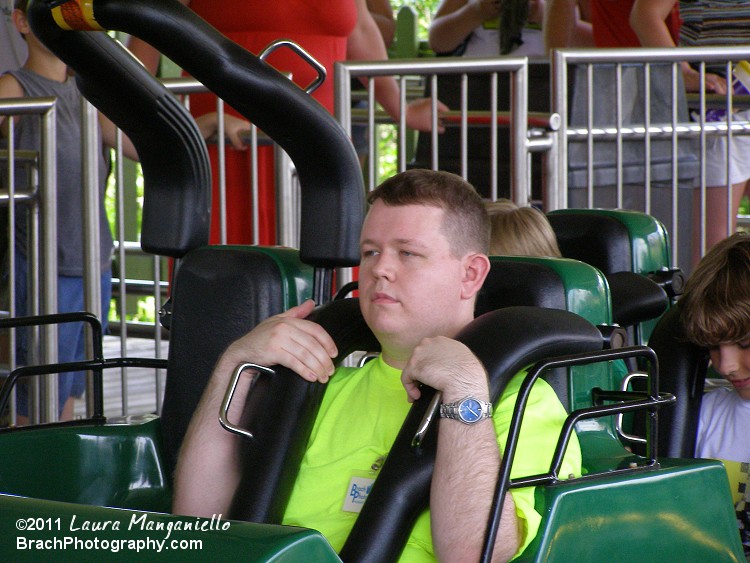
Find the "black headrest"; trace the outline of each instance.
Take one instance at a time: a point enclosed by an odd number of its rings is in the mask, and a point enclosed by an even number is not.
[[[611,291],[613,322],[625,327],[634,325],[641,322],[658,318],[669,306],[670,300],[665,290],[659,285],[646,276],[627,271],[613,273],[606,276]]]
[[[491,261],[490,271],[477,298],[476,309],[477,316],[490,311],[511,306],[532,306],[559,309],[567,309],[567,304],[565,299],[566,291],[560,276],[550,268],[538,263],[517,262],[510,261]]]
[[[626,227],[615,218],[601,215],[585,213],[550,213],[548,218],[557,237],[559,249],[564,257],[576,259],[594,266],[599,269],[606,275],[616,272],[632,270],[632,255],[630,237]]]
[[[708,364],[708,356],[706,350],[687,341],[684,332],[678,304],[670,309],[655,326],[648,343],[657,355],[659,366],[659,390],[674,394],[676,398],[675,406],[659,411],[659,439],[658,450],[660,456],[690,458],[694,456],[698,422]]]

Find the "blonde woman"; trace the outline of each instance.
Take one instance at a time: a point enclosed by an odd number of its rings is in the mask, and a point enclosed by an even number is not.
[[[487,210],[491,220],[490,255],[515,255],[561,257],[555,234],[545,215],[539,210],[533,207],[519,207],[509,199],[501,199],[487,204]]]

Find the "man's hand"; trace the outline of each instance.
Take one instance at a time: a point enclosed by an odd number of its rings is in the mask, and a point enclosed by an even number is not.
[[[308,381],[327,382],[335,368],[332,360],[338,353],[336,346],[329,334],[319,325],[306,319],[316,305],[311,299],[298,306],[293,307],[283,313],[270,317],[259,324],[250,332],[232,344],[224,355],[234,364],[249,362],[265,366],[282,365],[292,370]]]
[[[439,336],[432,338],[426,338],[417,346],[402,373],[402,381],[411,402],[417,400],[421,394],[419,387],[422,384],[428,385],[443,394],[443,402],[452,402],[470,395],[482,400],[489,400],[489,391],[486,373],[483,366],[473,353],[463,344],[451,338]]]

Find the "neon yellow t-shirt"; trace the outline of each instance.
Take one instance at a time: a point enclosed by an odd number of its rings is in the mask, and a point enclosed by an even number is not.
[[[322,533],[336,551],[340,551],[358,515],[353,509],[367,492],[365,483],[374,479],[392,444],[411,405],[400,380],[401,371],[387,365],[380,357],[359,368],[339,368],[329,383],[283,520],[284,524],[316,529]],[[519,477],[547,472],[551,458],[566,414],[554,391],[541,379],[532,390],[522,428],[511,477]],[[401,562],[434,561],[428,509],[418,519],[400,559]],[[511,491],[524,532],[520,554],[536,535],[542,517],[534,510],[534,488],[524,488]],[[517,393],[525,373],[520,373],[510,381],[499,402],[494,405],[493,419],[500,449],[504,448]],[[581,474],[580,449],[576,440],[568,449],[560,475]]]

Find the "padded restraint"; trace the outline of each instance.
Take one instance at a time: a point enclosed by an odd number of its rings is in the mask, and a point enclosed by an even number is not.
[[[104,28],[119,30],[144,39],[175,62],[266,133],[289,154],[299,175],[301,194],[300,254],[304,263],[326,268],[357,265],[359,260],[358,238],[365,211],[364,182],[356,152],[347,134],[330,113],[284,75],[223,35],[178,0],[93,0],[94,19]],[[71,66],[78,71],[80,67],[72,59]],[[131,120],[137,118],[130,109]],[[66,32],[75,35],[88,32]],[[101,82],[104,75],[98,67]]]
[[[48,8],[40,1],[30,3],[28,14],[32,29],[45,45],[76,72],[76,82],[82,94],[124,131],[136,147],[144,174],[145,187],[142,221],[141,245],[145,252],[180,258],[192,248],[208,243],[211,190],[210,167],[204,141],[192,117],[183,105],[132,56],[118,43],[103,32],[63,32],[54,22]]]
[[[672,407],[659,411],[659,436],[658,451],[660,456],[686,458],[694,457],[699,415],[708,365],[708,355],[706,351],[686,339],[680,315],[679,304],[672,307],[659,321],[655,327],[649,340],[649,346],[656,352],[659,363],[659,390],[676,395],[676,402]]]
[[[252,432],[254,439],[245,441],[242,452],[242,479],[235,494],[229,517],[254,522],[281,523],[326,386],[306,381],[292,371],[282,366],[274,366],[275,376],[259,376],[247,401],[241,425]],[[339,355],[334,361],[338,363],[355,351],[380,351],[380,346],[361,315],[358,299],[341,299],[317,308],[308,318],[320,324],[331,336],[339,349]]]
[[[429,505],[429,491],[436,450],[438,426],[434,420],[423,441],[421,448],[414,448],[412,442],[435,391],[423,387],[422,396],[411,408],[362,510],[340,554],[344,562],[377,562],[398,560],[416,519]],[[603,349],[603,339],[598,329],[581,317],[567,311],[532,307],[509,307],[482,315],[469,324],[457,337],[473,351],[486,367],[490,381],[490,390],[493,401],[497,401],[510,378],[526,366],[546,357],[596,351]]]
[[[559,247],[563,256],[579,260],[597,267],[607,276],[613,272],[632,271],[632,257],[629,234],[625,225],[611,217],[587,213],[575,214],[570,213],[558,214],[552,213],[547,216],[557,237]]]

